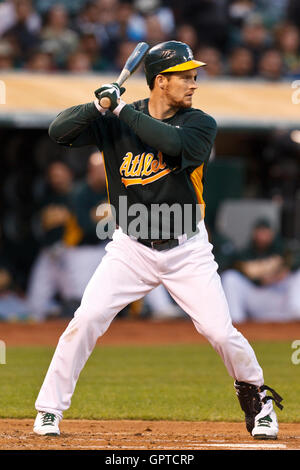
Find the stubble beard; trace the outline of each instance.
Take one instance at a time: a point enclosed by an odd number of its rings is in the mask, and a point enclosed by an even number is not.
[[[170,94],[168,88],[166,91],[166,95],[168,103],[168,104],[171,108],[182,109],[187,109],[192,107],[192,100],[188,103],[182,99],[180,100],[176,98],[174,98],[174,96]]]

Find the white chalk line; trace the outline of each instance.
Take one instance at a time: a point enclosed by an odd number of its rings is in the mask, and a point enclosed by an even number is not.
[[[206,444],[201,444],[202,447],[220,447],[241,448],[255,448],[260,449],[258,448],[275,449],[285,449],[287,446],[284,444],[246,444],[248,443],[242,444],[232,444],[218,443],[208,444],[204,443]]]
[[[286,445],[282,444],[277,444],[279,445],[273,444],[221,444],[214,443],[210,444],[205,444],[187,445],[182,444],[184,445],[180,446],[184,449],[194,449],[198,448],[200,449],[206,447],[213,447],[232,448],[241,449],[243,448],[248,449],[246,448],[260,449],[264,448],[265,449],[282,449],[286,448]],[[173,447],[158,446],[156,446],[155,449],[164,449],[169,450]],[[128,448],[128,446],[120,446],[118,447],[124,448]]]
[[[150,437],[147,439],[143,438],[143,441],[149,442],[153,444],[160,443],[181,443],[182,446],[190,446],[192,445],[210,447],[214,446],[223,447],[231,447],[236,448],[234,447],[257,448],[286,448],[286,444],[260,443],[262,444],[254,443],[228,443],[224,440],[210,440],[210,443],[205,442],[201,443],[199,440],[195,441],[190,441],[186,442],[182,440],[174,439],[158,439],[154,437]],[[90,440],[95,441],[105,441],[105,439],[94,438],[90,437]],[[85,441],[85,439],[81,438],[73,438],[72,441]],[[131,437],[136,437],[135,435]],[[130,439],[130,437],[127,438]]]
[[[182,447],[189,448],[192,446],[193,448],[198,447],[202,448],[207,447],[247,448],[251,448],[280,449],[284,449],[287,447],[285,444],[275,443],[228,443],[224,440],[210,440],[210,442],[199,442],[199,440],[195,441],[195,440],[186,442],[182,440],[176,439],[159,439],[148,435],[146,439],[145,436],[138,436],[132,435],[130,436],[126,433],[119,433],[117,434],[127,435],[128,440],[132,438],[141,437],[145,441],[150,443],[154,445],[163,443],[165,444],[180,443]],[[105,442],[107,439],[99,438],[94,438],[93,436],[89,436],[89,439],[96,442]],[[81,446],[80,444],[77,446],[72,446],[72,448],[76,447],[93,448],[98,448],[103,446]],[[78,442],[87,440],[84,438],[72,438],[72,442],[76,441]],[[27,440],[25,436],[19,436],[18,439],[21,440]],[[134,446],[116,446],[123,448],[131,448]],[[156,448],[161,448],[172,449],[164,446],[159,446]],[[105,448],[113,448],[113,446],[109,445],[105,445]],[[135,446],[141,449],[147,447],[143,446]],[[111,439],[113,438],[114,434],[111,434]],[[63,435],[61,437],[57,439],[63,439]],[[10,439],[11,437],[6,436]]]
[[[183,450],[199,450],[205,448],[216,448],[239,449],[285,449],[288,447],[283,444],[227,444],[209,443],[207,444],[199,444],[195,445],[179,446]],[[140,445],[138,446],[123,446],[117,445],[119,446],[105,445],[107,446],[87,445],[89,446],[81,445],[76,446],[70,445],[72,446],[62,446],[66,448],[77,449],[116,449],[124,449],[135,450],[149,449],[149,447]],[[153,450],[157,449],[158,450],[177,450],[173,447],[159,446],[155,446]],[[48,445],[47,448],[57,448],[61,446]]]

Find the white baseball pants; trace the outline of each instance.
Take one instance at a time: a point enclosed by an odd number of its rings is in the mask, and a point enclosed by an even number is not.
[[[271,285],[261,286],[257,286],[246,277],[237,271],[233,270],[228,270],[223,273],[221,277],[223,287],[229,306],[233,323],[241,323],[251,319],[257,322],[279,322],[298,321],[300,317],[300,298],[299,294],[300,284],[300,270],[290,274],[284,279]]]
[[[121,229],[116,230],[112,241],[106,247],[106,253],[87,286],[80,306],[60,339],[35,405],[37,410],[55,413],[62,417],[63,411],[69,408],[74,390],[80,373],[91,353],[99,337],[103,335],[118,312],[130,303],[144,296],[154,288],[162,283],[181,308],[190,316],[198,332],[206,337],[221,357],[229,373],[234,379],[260,386],[264,383],[262,370],[258,363],[254,352],[247,340],[233,327],[226,300],[212,252],[212,246],[209,241],[203,220],[199,225],[200,233],[173,249],[161,251],[154,250],[141,244],[124,234]]]
[[[66,253],[67,249],[60,241],[48,247],[42,249],[36,259],[30,274],[29,285],[27,295],[31,315],[38,321],[43,321],[48,313],[57,308],[57,303],[53,300],[56,293],[59,292],[63,298],[70,298],[70,283],[65,269]]]

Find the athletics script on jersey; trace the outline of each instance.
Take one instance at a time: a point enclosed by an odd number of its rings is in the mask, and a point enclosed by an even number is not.
[[[162,153],[158,151],[157,160],[153,153],[144,153],[134,156],[132,152],[127,152],[120,167],[120,172],[122,179],[122,183],[127,187],[133,185],[145,185],[156,181],[172,171],[164,162]]]

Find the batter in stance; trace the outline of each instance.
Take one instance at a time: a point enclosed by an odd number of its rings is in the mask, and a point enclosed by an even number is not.
[[[273,406],[273,401],[281,408],[281,396],[264,384],[263,372],[249,343],[233,326],[204,223],[203,183],[206,167],[216,134],[216,123],[213,118],[200,110],[192,108],[192,99],[196,88],[197,69],[205,64],[194,59],[190,47],[181,42],[169,41],[154,46],[146,55],[144,64],[147,82],[150,89],[150,98],[128,105],[119,96],[125,91],[114,84],[105,85],[95,92],[97,99],[93,102],[72,107],[60,113],[50,126],[49,134],[59,145],[75,147],[94,144],[103,152],[107,178],[107,191],[115,213],[117,227],[112,240],[106,247],[106,254],[86,287],[80,306],[61,337],[36,402],[37,415],[33,430],[40,435],[59,435],[59,423],[65,410],[69,408],[77,380],[99,337],[103,335],[118,312],[130,303],[142,297],[162,283],[178,304],[191,318],[198,332],[205,336],[222,359],[229,373],[234,379],[234,387],[245,416],[247,429],[254,438],[275,439],[279,430]],[[148,214],[146,235],[137,236],[130,232],[130,207],[137,203],[143,204]],[[169,213],[169,230],[165,230],[163,221],[157,222],[156,208],[162,204],[181,208],[183,227],[181,234],[178,221]],[[127,197],[128,217],[120,209],[120,197]],[[103,97],[109,97],[111,104],[109,111],[102,108],[99,103]],[[266,396],[266,390],[270,390],[273,396]],[[156,236],[150,236],[153,228]]]

